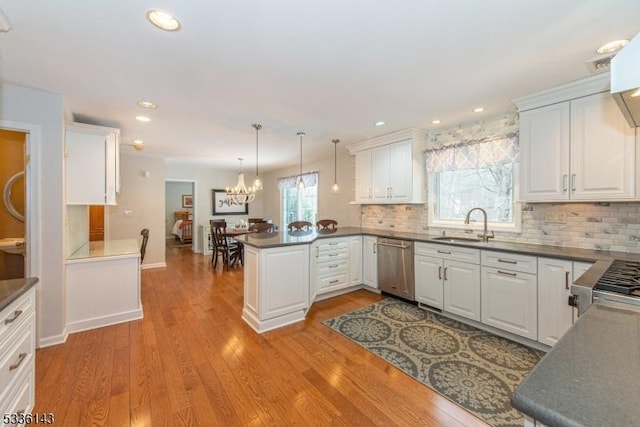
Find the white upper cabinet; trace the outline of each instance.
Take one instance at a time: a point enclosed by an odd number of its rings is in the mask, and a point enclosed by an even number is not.
[[[119,149],[120,131],[117,129],[77,123],[66,125],[65,142],[66,196],[66,205],[116,205],[116,195],[119,191]]]
[[[521,185],[521,198],[525,201],[585,201],[628,200],[637,198],[637,165],[636,130],[629,127],[608,91],[608,75],[593,77],[561,87],[514,101],[520,109]]]
[[[424,203],[424,174],[421,160],[425,142],[425,132],[411,129],[407,131],[397,132],[348,146],[350,153],[355,155],[355,175],[356,179],[355,190],[355,202],[365,204],[414,203]]]

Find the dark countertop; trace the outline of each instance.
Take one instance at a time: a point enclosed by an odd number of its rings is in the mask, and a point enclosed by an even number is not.
[[[640,418],[640,311],[632,310],[629,306],[606,302],[593,304],[543,358],[516,390],[512,398],[512,403],[515,408],[550,427],[557,426],[627,426],[638,425]]]
[[[579,261],[594,262],[599,260],[610,261],[615,258],[640,261],[640,255],[621,252],[615,252],[543,245],[516,243],[491,239],[488,243],[480,242],[451,242],[434,240],[441,235],[400,232],[392,232],[367,228],[353,227],[340,227],[332,232],[289,232],[284,230],[274,233],[255,233],[243,235],[235,238],[243,243],[260,249],[292,245],[309,244],[317,239],[335,237],[343,237],[357,235],[367,235],[381,237],[389,237],[419,242],[434,243],[483,249],[526,254],[535,256],[546,257]]]
[[[35,285],[40,280],[37,278],[23,278],[19,279],[4,280],[0,281],[0,311],[5,308]]]

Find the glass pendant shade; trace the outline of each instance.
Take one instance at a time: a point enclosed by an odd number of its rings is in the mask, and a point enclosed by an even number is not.
[[[252,126],[256,131],[256,177],[253,183],[253,190],[255,191],[259,191],[263,189],[263,185],[261,180],[259,176],[258,165],[258,153],[259,155],[258,148],[258,135],[259,131],[262,127],[261,124],[252,124]]]
[[[340,190],[339,186],[337,182],[337,144],[339,143],[339,139],[333,139],[332,142],[334,145],[334,182],[331,191],[334,194],[338,194]]]
[[[300,173],[298,183],[297,185],[298,189],[303,189],[306,187],[305,186],[302,175],[302,139],[305,134],[304,132],[298,132],[297,134],[300,138]]]
[[[227,187],[225,190],[228,198],[229,198],[234,202],[238,204],[244,204],[249,203],[255,199],[255,191],[253,187],[249,188],[246,187],[244,179],[244,174],[242,168],[242,158],[239,158],[241,166],[238,175],[238,181],[235,187]]]

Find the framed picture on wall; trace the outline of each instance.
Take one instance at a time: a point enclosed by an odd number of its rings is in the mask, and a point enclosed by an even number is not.
[[[248,204],[239,204],[228,198],[225,190],[221,189],[212,189],[212,208],[213,215],[244,215],[248,214]]]
[[[185,208],[193,208],[193,196],[191,195],[182,195],[182,207]]]

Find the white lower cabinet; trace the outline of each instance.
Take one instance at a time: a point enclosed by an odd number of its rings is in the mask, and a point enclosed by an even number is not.
[[[350,279],[349,257],[350,253],[350,242],[348,238],[329,238],[313,242],[311,255],[312,273],[311,281],[315,281],[315,295],[319,295],[351,286]]]
[[[559,339],[572,325],[576,318],[575,308],[568,305],[568,298],[571,293],[570,288],[571,284],[593,264],[585,262],[574,262],[567,260],[539,257],[538,262],[538,303],[539,307],[538,334],[538,341],[552,347]]]
[[[416,242],[414,247],[415,295],[418,302],[473,320],[480,321],[480,269],[479,265],[480,251],[475,249],[428,243]]]
[[[373,236],[363,236],[362,265],[362,279],[363,284],[369,287],[377,289],[378,288],[377,267],[377,237]]]
[[[348,237],[349,245],[349,284],[353,286],[362,284],[363,280],[362,269],[363,265],[362,260],[362,236]]]
[[[35,338],[36,334],[35,327],[35,287],[32,288],[0,312],[0,414],[29,414],[33,407],[35,402]]]
[[[482,323],[498,328],[529,339],[536,340],[538,336],[537,318],[538,314],[537,293],[536,257],[507,253],[488,251],[482,251]]]

